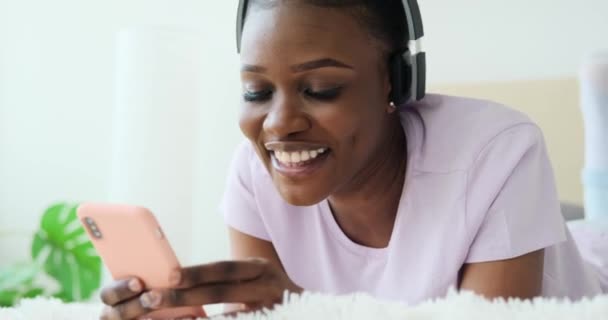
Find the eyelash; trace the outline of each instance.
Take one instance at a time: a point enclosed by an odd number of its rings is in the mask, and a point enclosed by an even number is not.
[[[342,89],[340,86],[335,88],[315,92],[309,89],[305,89],[304,93],[311,98],[319,101],[326,102],[332,101],[339,97]],[[272,95],[273,91],[271,90],[263,90],[265,91],[249,92],[244,93],[243,97],[246,102],[257,102],[257,103],[266,101],[270,99]]]
[[[250,92],[245,92],[243,96],[244,100],[247,102],[260,102],[268,100],[272,94],[272,90],[266,90],[262,91]]]

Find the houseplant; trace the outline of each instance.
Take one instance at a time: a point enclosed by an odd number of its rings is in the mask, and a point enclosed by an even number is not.
[[[68,203],[59,203],[48,207],[42,216],[39,229],[34,233],[31,249],[31,260],[0,268],[0,306],[12,306],[21,299],[39,296],[51,296],[67,302],[88,300],[99,287],[101,283],[102,264],[87,236],[76,215],[77,205]]]

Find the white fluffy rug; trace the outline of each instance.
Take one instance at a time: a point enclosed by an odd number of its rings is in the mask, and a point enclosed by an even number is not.
[[[580,301],[575,303],[538,298],[532,302],[512,301],[498,301],[491,302],[469,293],[451,293],[445,298],[410,307],[395,303],[380,302],[366,295],[354,295],[335,297],[317,294],[306,293],[301,296],[294,295],[286,298],[286,302],[274,310],[242,315],[238,319],[250,320],[277,319],[347,319],[351,320],[362,319],[441,320],[511,319],[526,320],[558,319],[579,320],[597,320],[608,319],[608,295]],[[36,299],[23,301],[18,307],[9,309],[0,309],[0,320],[98,320],[101,305],[71,304],[65,305],[55,300]]]

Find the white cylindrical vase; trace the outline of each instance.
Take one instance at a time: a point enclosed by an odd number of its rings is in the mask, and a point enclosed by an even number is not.
[[[584,185],[586,218],[591,220],[600,219],[608,219],[608,50],[590,55],[585,59],[580,71],[581,97],[581,105],[585,128],[585,167],[583,171],[583,181]]]
[[[110,201],[145,206],[153,211],[162,226],[180,261],[188,261],[192,248],[192,225],[196,162],[198,139],[199,111],[201,107],[201,84],[203,76],[202,60],[204,56],[202,36],[197,31],[166,27],[139,27],[122,30],[118,33],[116,47],[116,97],[112,131],[113,137],[111,176],[109,195]]]

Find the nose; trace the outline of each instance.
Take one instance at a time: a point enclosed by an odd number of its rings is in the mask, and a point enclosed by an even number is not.
[[[302,109],[297,102],[291,101],[288,99],[281,99],[275,103],[267,114],[263,124],[263,129],[267,135],[277,138],[284,138],[308,130],[311,126],[311,122],[307,114]]]

